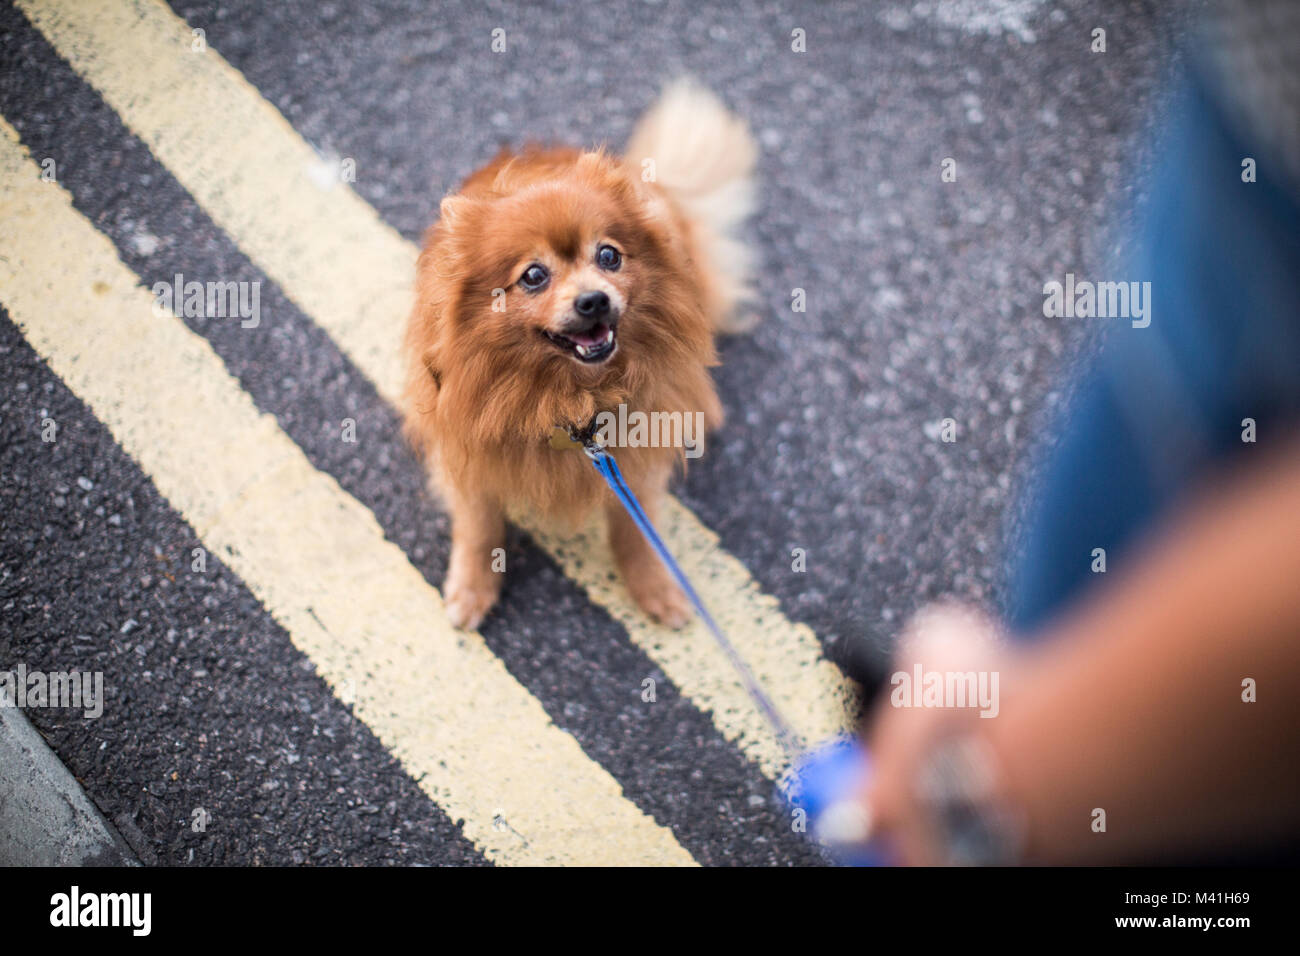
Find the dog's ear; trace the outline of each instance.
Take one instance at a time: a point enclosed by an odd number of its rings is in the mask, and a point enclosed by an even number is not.
[[[630,170],[629,188],[637,206],[646,220],[662,226],[669,226],[674,222],[675,216],[663,193],[653,187],[652,180],[643,180]]]
[[[586,181],[621,202],[633,202],[639,198],[636,187],[624,162],[602,147],[581,153],[575,163],[575,172]]]
[[[600,172],[606,165],[608,161],[608,156],[605,148],[601,147],[596,149],[582,152],[575,163],[576,170],[580,173],[590,175]]]
[[[462,221],[474,205],[476,201],[462,195],[450,195],[443,198],[440,203],[439,224],[449,230],[455,229],[458,223]]]
[[[468,247],[473,245],[474,225],[479,220],[478,211],[486,204],[485,200],[468,197],[462,194],[451,194],[441,200],[438,219],[430,231],[437,241],[437,250],[434,257],[437,272],[445,278],[459,274],[466,263],[464,258],[469,251]]]

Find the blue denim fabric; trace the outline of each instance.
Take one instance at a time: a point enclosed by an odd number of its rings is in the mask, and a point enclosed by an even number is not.
[[[1192,73],[1175,99],[1174,119],[1162,138],[1149,203],[1142,217],[1134,261],[1112,274],[1077,279],[1151,281],[1150,326],[1136,329],[1126,318],[1057,320],[1110,323],[1098,360],[1080,383],[1058,426],[1062,439],[1041,472],[1008,591],[1008,623],[1016,636],[1032,636],[1102,576],[1091,571],[1094,548],[1105,548],[1108,574],[1122,567],[1134,544],[1200,479],[1219,466],[1261,454],[1300,422],[1300,207],[1269,159],[1249,146],[1202,78]],[[1256,159],[1257,182],[1242,182],[1242,159]],[[1243,420],[1256,421],[1257,443],[1242,442]]]

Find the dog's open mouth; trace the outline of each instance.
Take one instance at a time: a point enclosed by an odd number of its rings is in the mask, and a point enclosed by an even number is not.
[[[613,326],[601,323],[586,331],[561,334],[544,331],[545,336],[555,345],[569,352],[581,362],[595,364],[603,362],[612,356],[617,347],[616,332]]]

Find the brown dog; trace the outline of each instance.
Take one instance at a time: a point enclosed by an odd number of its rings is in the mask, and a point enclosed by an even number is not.
[[[493,571],[493,550],[504,546],[505,516],[519,509],[576,522],[598,502],[606,510],[612,553],[637,604],[653,618],[675,627],[687,622],[687,601],[581,452],[555,450],[549,441],[557,427],[588,427],[602,411],[701,413],[708,428],[721,424],[722,412],[708,369],[716,363],[713,333],[736,328],[737,309],[748,299],[749,251],[730,233],[750,209],[755,148],[745,125],[702,88],[681,81],[638,124],[624,157],[567,149],[505,150],[441,202],[440,219],[429,231],[419,260],[416,303],[408,328],[407,434],[425,459],[453,517],[451,555],[443,592],[450,620],[459,627],[476,628],[499,595],[502,575]],[[682,447],[622,447],[612,449],[627,481],[653,521]]]

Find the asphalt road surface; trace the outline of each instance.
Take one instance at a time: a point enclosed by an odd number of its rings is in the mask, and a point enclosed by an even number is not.
[[[1151,3],[967,2],[732,4],[682,2],[577,4],[231,3],[181,1],[170,6],[221,60],[323,158],[355,162],[354,192],[402,242],[418,242],[442,195],[505,142],[621,143],[666,80],[689,72],[750,122],[762,149],[760,203],[749,230],[761,254],[761,325],[725,342],[717,377],[729,422],[676,492],[800,634],[805,624],[828,659],[859,678],[879,669],[903,620],[927,599],[954,593],[996,608],[1020,496],[1072,360],[1093,330],[1084,321],[1043,318],[1041,285],[1050,278],[1098,271],[1113,258],[1151,158],[1142,145],[1189,16]],[[475,820],[475,767],[446,760],[470,714],[432,701],[429,719],[396,719],[358,705],[274,589],[217,548],[197,574],[190,555],[205,535],[136,445],[91,372],[73,388],[58,362],[99,359],[37,346],[7,287],[0,288],[0,665],[102,671],[107,694],[100,718],[35,706],[27,714],[142,862],[164,864],[472,864],[547,861],[527,854],[557,838],[514,823],[510,811]],[[396,554],[436,588],[446,567],[447,530],[381,385],[290,280],[275,246],[259,247],[256,201],[245,223],[227,209],[275,182],[255,175],[209,197],[203,171],[245,134],[234,107],[221,139],[180,144],[196,159],[187,172],[169,150],[184,123],[165,119],[152,134],[97,70],[93,44],[66,46],[58,2],[0,9],[0,111],[36,164],[53,157],[58,175],[39,202],[64,195],[146,288],[175,274],[261,284],[261,325],[186,316],[245,394],[339,490],[371,513]],[[627,839],[607,830],[611,855],[628,863],[689,857],[702,864],[820,864],[772,799],[772,771],[706,691],[682,690],[668,634],[645,640],[526,532],[511,537],[507,592],[481,630],[480,668],[519,688],[521,722],[536,704],[553,726],[498,727],[504,760],[520,739],[546,743],[528,783],[544,796],[573,780],[613,780],[571,801],[575,829],[591,814],[632,821]],[[80,250],[54,245],[29,262],[63,258],[51,275],[78,275]],[[52,281],[28,316],[68,309],[65,281]],[[27,240],[3,203],[4,249]],[[342,420],[353,419],[362,442],[340,441]],[[1089,50],[1094,27],[1107,30],[1106,53]],[[956,182],[941,182],[943,159],[956,160]],[[938,438],[945,418],[956,422],[956,442]],[[805,290],[806,312],[791,311],[793,289]],[[806,31],[806,53],[791,49],[794,29]],[[405,314],[391,315],[391,338],[399,340]],[[805,550],[806,571],[792,570],[794,549]],[[222,121],[220,102],[199,119]]]

